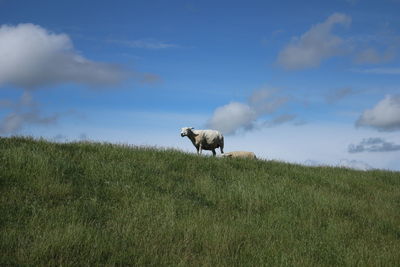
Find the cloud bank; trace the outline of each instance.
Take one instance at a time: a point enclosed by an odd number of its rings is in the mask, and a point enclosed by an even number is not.
[[[348,26],[351,22],[351,17],[340,13],[334,13],[323,22],[315,25],[301,36],[295,38],[279,53],[277,63],[287,70],[297,70],[315,67],[319,66],[322,60],[343,53],[344,49],[343,46],[344,40],[331,32],[336,25]]]
[[[391,131],[400,130],[400,95],[393,96],[387,95],[384,99],[380,101],[371,109],[365,110],[356,122],[356,127],[364,126],[371,127],[376,129],[380,131]]]
[[[120,83],[129,77],[132,73],[115,64],[97,62],[89,60],[80,55],[74,48],[70,38],[65,34],[57,34],[49,32],[45,29],[37,25],[31,24],[20,24],[16,26],[10,26],[4,25],[0,27],[0,86],[5,84],[26,89],[30,89],[64,83],[72,83],[83,84],[93,86],[112,86]]]
[[[294,119],[295,115],[282,115],[270,121],[267,121],[257,125],[256,122],[261,116],[274,113],[276,110],[288,101],[287,97],[274,96],[274,90],[262,89],[254,91],[246,103],[232,102],[216,109],[207,124],[207,127],[218,130],[227,135],[234,134],[241,130],[246,131],[253,129],[256,127],[270,127],[285,123]]]

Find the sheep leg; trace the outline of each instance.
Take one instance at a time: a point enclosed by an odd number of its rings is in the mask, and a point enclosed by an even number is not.
[[[216,152],[215,149],[212,149],[213,156],[216,156]]]
[[[199,145],[198,154],[200,155],[202,152],[202,147],[203,146]]]

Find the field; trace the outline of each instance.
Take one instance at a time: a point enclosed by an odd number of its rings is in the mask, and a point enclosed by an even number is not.
[[[79,266],[92,265],[219,266],[328,266],[356,265],[361,266],[400,266],[400,173],[380,170],[362,171],[329,167],[309,167],[273,161],[201,157],[176,150],[85,142],[62,144],[22,137],[0,138],[0,265],[68,265]]]

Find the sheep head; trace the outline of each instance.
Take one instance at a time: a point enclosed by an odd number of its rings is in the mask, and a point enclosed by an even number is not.
[[[183,127],[185,128],[181,128],[181,137],[187,136],[191,134],[192,133],[192,129],[195,129],[192,127]]]

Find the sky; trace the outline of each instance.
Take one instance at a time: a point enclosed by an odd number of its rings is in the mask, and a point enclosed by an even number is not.
[[[252,151],[260,158],[316,166],[320,165],[341,166],[365,170],[374,169],[400,170],[400,29],[400,0],[264,1],[200,1],[190,0],[102,1],[0,0],[0,136],[27,136],[42,137],[52,141],[65,142],[85,140],[136,145],[174,148],[194,153],[195,149],[189,139],[180,137],[180,128],[217,129],[225,135],[225,151],[243,150]]]

